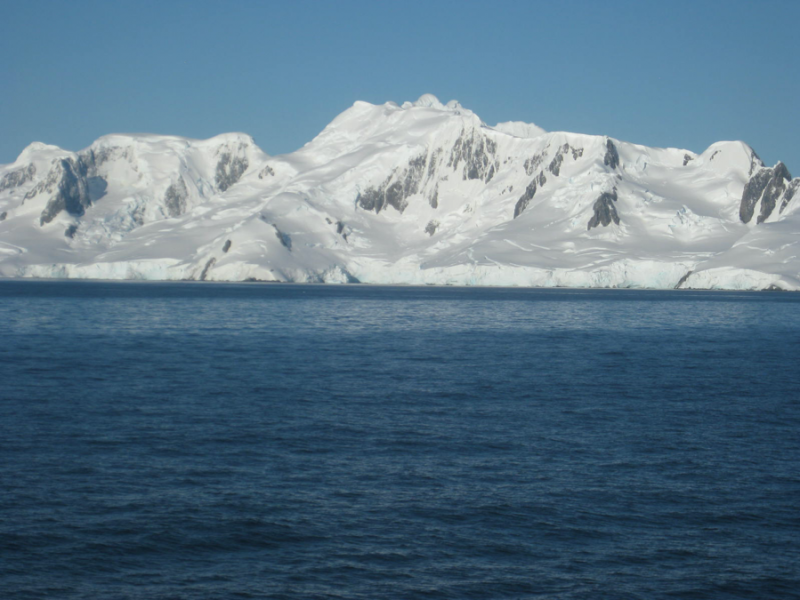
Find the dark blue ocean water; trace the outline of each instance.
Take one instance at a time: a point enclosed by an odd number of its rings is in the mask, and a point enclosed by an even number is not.
[[[361,598],[800,598],[800,295],[785,293],[722,293],[552,290],[4,281],[0,283],[0,598],[25,598]]]

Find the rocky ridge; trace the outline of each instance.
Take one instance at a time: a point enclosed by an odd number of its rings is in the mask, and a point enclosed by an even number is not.
[[[490,127],[455,101],[444,105],[428,94],[415,103],[375,105],[359,102],[339,116],[317,137],[295,153],[270,158],[245,134],[227,134],[201,141],[167,136],[111,135],[76,153],[34,142],[13,164],[0,167],[0,274],[12,277],[86,277],[219,280],[342,281],[484,285],[555,285],[605,287],[715,287],[725,289],[800,288],[800,266],[796,254],[800,225],[796,197],[800,183],[782,162],[768,168],[748,146],[739,142],[720,142],[699,155],[687,150],[647,148],[601,136],[544,131],[531,124],[511,123]]]

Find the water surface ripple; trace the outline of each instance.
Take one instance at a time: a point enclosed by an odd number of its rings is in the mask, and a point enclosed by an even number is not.
[[[800,591],[800,294],[492,289],[0,281],[0,595],[5,599],[40,598],[359,598],[798,598]]]

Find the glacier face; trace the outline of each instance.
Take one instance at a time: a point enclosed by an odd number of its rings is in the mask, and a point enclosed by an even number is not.
[[[61,277],[119,279],[332,282],[528,286],[746,289],[800,289],[800,213],[800,178],[793,179],[783,163],[768,168],[744,142],[719,142],[699,155],[686,150],[649,148],[605,137],[543,130],[532,124],[509,122],[490,127],[455,101],[444,104],[428,93],[414,103],[374,105],[359,101],[331,122],[316,138],[291,155],[267,156],[246,134],[225,134],[206,140],[150,135],[108,135],[78,153],[39,143],[30,144],[13,164],[0,166],[0,275],[7,277]]]

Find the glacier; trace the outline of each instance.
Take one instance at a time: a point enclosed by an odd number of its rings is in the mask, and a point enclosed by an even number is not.
[[[355,102],[303,148],[287,155],[269,156],[246,133],[228,133],[206,140],[145,134],[106,135],[78,153],[34,141],[12,164],[0,166],[0,276],[8,278],[65,278],[508,286],[752,290],[800,290],[800,178],[793,178],[782,162],[768,168],[744,142],[717,142],[700,154],[683,149],[646,147],[603,136],[546,131],[531,123],[507,122],[491,127],[455,100],[445,104],[429,93],[415,102],[374,104]]]

